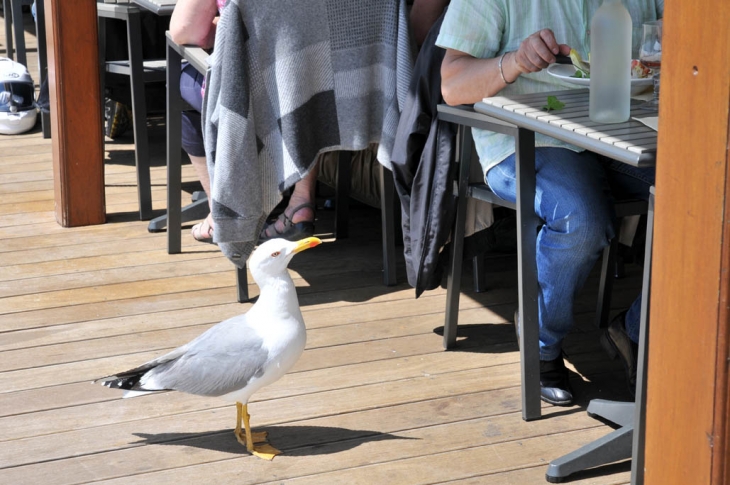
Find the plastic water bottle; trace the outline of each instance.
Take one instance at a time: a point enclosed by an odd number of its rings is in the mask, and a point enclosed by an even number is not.
[[[629,120],[631,80],[630,76],[632,31],[632,21],[629,13],[620,0],[604,0],[601,6],[595,13],[591,22],[590,85],[589,117],[592,121],[604,123],[620,123]]]

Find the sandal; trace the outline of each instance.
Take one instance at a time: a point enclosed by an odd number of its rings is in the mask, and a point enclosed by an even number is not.
[[[310,208],[314,213],[315,209],[313,204],[309,203],[305,203],[295,207],[288,215],[286,210],[275,220],[265,226],[260,235],[258,243],[260,244],[271,239],[280,238],[292,241],[297,241],[314,235],[314,221],[301,221],[293,224],[292,218],[298,211],[304,208]],[[281,232],[276,224],[281,219],[284,228]]]
[[[203,243],[215,244],[213,241],[213,228],[208,221],[208,217],[205,220],[199,223],[194,225],[191,230],[191,234],[196,241]],[[208,236],[203,236],[206,232]]]

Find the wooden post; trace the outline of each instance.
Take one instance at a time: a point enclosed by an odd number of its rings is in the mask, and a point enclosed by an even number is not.
[[[50,100],[56,219],[64,228],[105,223],[104,168],[104,149],[99,68],[96,0],[45,0],[46,28],[48,47],[48,76]]]
[[[730,277],[730,158],[728,153],[730,124],[730,2],[697,2],[693,0],[665,1],[656,197],[649,347],[645,461],[645,481],[647,485],[690,484],[697,485],[730,483],[730,451],[728,377],[728,333]]]

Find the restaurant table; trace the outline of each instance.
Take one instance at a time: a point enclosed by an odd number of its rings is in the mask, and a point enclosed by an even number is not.
[[[152,216],[152,203],[150,169],[149,144],[147,128],[147,102],[145,96],[145,82],[162,82],[165,78],[165,60],[143,60],[141,13],[140,7],[127,0],[106,0],[97,2],[97,11],[99,19],[99,35],[100,43],[99,50],[102,85],[103,93],[105,72],[128,76],[130,80],[130,85],[135,151],[135,162],[137,169],[137,180],[140,220],[149,220]],[[124,21],[127,29],[127,39],[128,61],[105,61],[106,42],[105,19],[116,19]]]
[[[515,136],[517,185],[516,190],[517,208],[519,295],[519,311],[522,327],[520,338],[523,419],[532,420],[540,417],[538,294],[536,259],[536,229],[541,222],[534,211],[535,187],[535,133],[541,133],[635,167],[653,166],[656,160],[657,132],[634,119],[618,124],[603,124],[590,121],[588,114],[589,91],[585,88],[541,93],[487,98],[470,108],[439,105],[438,110],[440,119],[458,124],[460,131],[469,126]],[[635,407],[633,403],[618,403],[594,400],[588,410],[591,415],[604,417],[623,427],[604,438],[551,463],[547,475],[549,481],[559,481],[576,471],[632,456],[632,442],[644,438],[632,432],[642,422],[643,406]],[[556,96],[566,106],[558,111],[544,111],[547,96]],[[634,446],[634,467],[644,459],[636,454],[644,451],[642,446]],[[634,103],[631,113],[632,117],[647,115],[645,111],[636,108]],[[637,403],[643,403],[642,386],[637,383]],[[465,184],[459,184],[460,198],[466,194]],[[640,347],[639,362],[644,362],[644,348]],[[643,378],[643,364],[639,370]]]
[[[131,0],[136,4],[158,15],[163,16],[170,16],[172,13],[177,2],[177,0]]]

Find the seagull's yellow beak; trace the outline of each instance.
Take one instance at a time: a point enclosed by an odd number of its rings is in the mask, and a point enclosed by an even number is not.
[[[295,254],[307,249],[314,247],[321,244],[321,239],[314,237],[310,237],[301,240],[297,242],[295,247],[293,251]]]

